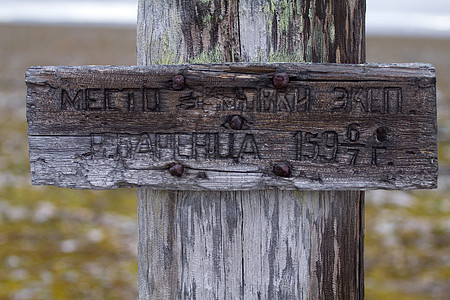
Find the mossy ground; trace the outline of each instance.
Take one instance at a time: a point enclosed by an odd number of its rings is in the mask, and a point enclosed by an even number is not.
[[[100,191],[74,190],[51,187],[32,187],[29,183],[29,169],[25,114],[25,94],[24,73],[29,66],[36,65],[136,64],[134,29],[19,26],[0,25],[0,299],[135,299],[137,295],[136,194],[135,189],[124,189],[112,191]]]
[[[83,191],[49,187],[32,187],[29,183],[29,171],[25,113],[25,94],[24,73],[30,65],[75,65],[98,64],[135,65],[135,29],[21,26],[0,25],[0,299],[136,299],[137,263],[136,194],[134,189],[123,189],[112,191]],[[438,81],[440,139],[439,154],[441,175],[440,188],[434,191],[396,192],[375,191],[367,193],[365,255],[366,299],[446,299],[450,292],[450,121],[448,115],[450,104],[450,40],[368,37],[368,62],[431,62],[437,67]]]
[[[367,37],[367,62],[422,62],[431,63],[436,67],[437,79],[439,142],[439,159],[440,175],[438,190],[409,192],[393,191],[373,191],[367,193],[366,212],[365,265],[366,299],[447,299],[450,294],[450,149],[450,57],[450,39],[382,37]]]

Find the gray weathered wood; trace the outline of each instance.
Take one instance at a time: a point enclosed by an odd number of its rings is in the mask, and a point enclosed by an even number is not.
[[[262,64],[182,65],[143,67],[93,66],[83,67],[33,67],[28,70],[26,80],[32,180],[33,184],[53,184],[66,187],[103,189],[138,185],[155,186],[166,189],[208,190],[241,190],[270,187],[312,189],[395,189],[432,188],[436,186],[437,169],[435,72],[433,67],[424,64],[372,65],[305,64]],[[286,88],[275,88],[273,82],[274,74],[285,72],[291,80]],[[289,164],[291,173],[289,178],[277,176],[272,169],[279,163]],[[176,162],[183,164],[186,172],[180,177],[172,177],[167,169]],[[173,90],[172,77],[183,73],[186,85],[180,90]],[[245,123],[232,129],[230,121],[234,115]]]
[[[361,234],[363,221],[360,214],[363,210],[363,194],[358,192],[285,192],[276,190],[237,192],[170,192],[139,188],[138,193],[139,247],[139,299],[335,299],[361,299],[360,276],[362,265],[357,248],[362,242]]]
[[[216,192],[156,191],[146,187],[138,188],[139,258],[139,299],[210,299],[363,299],[364,292],[363,263],[364,215],[364,192],[314,192],[273,190],[240,192]],[[190,1],[188,6],[184,1],[150,1],[140,0],[139,5],[138,30],[138,62],[142,65],[166,63],[207,62],[225,60],[221,44],[218,40],[220,23],[224,19],[239,20],[239,27],[234,24],[229,28],[239,28],[239,32],[220,39],[237,47],[241,51],[232,57],[236,61],[300,61],[362,63],[365,59],[364,23],[365,1],[250,1]],[[230,11],[227,7],[233,7],[232,13],[240,15],[228,18]],[[195,251],[199,246],[203,250],[197,255]],[[201,17],[192,18],[198,10]],[[331,39],[331,31],[335,38]]]
[[[198,62],[268,62],[266,61],[357,63],[365,62],[365,1],[358,0],[349,2],[320,0],[297,0],[293,1],[277,0],[242,0],[238,1],[204,0],[185,1],[171,0],[156,0],[152,1],[139,1],[137,46],[138,50],[138,61],[140,65],[176,64]]]

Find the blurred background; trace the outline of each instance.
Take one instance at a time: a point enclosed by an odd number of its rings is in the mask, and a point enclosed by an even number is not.
[[[136,299],[137,263],[136,193],[134,189],[122,189],[114,191],[81,191],[50,187],[34,187],[30,186],[25,110],[25,71],[31,65],[78,65],[99,64],[136,65],[135,35],[137,0],[38,0],[0,0],[0,299]],[[439,161],[440,167],[439,189],[431,191],[372,191],[367,193],[366,214],[365,263],[366,299],[450,299],[450,116],[450,1],[446,0],[367,0],[367,62],[430,62],[436,67],[438,82]]]

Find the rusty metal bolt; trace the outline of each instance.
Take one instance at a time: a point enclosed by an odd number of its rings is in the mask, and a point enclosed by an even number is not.
[[[183,75],[180,74],[175,76],[172,79],[173,84],[172,85],[174,90],[182,90],[184,88],[185,84],[185,79]]]
[[[287,73],[283,72],[284,73],[278,73],[274,75],[273,80],[273,84],[276,89],[280,89],[285,88],[288,86],[289,82],[289,77]]]
[[[241,130],[244,122],[243,123],[243,118],[237,115],[235,115],[230,118],[229,123],[230,128],[234,130]]]
[[[169,168],[170,175],[171,174],[173,176],[180,177],[182,176],[184,172],[184,168],[183,165],[176,163]]]
[[[278,164],[273,167],[273,173],[278,176],[283,177],[289,177],[291,174],[291,169],[289,165],[287,164]]]

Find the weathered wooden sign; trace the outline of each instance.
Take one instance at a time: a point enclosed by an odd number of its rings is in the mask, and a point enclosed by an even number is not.
[[[419,64],[375,65],[303,64],[239,64],[132,67],[127,66],[49,67],[31,67],[27,73],[27,112],[32,182],[74,188],[99,189],[147,185],[163,189],[183,189],[240,190],[273,187],[288,189],[402,189],[435,187],[437,176],[436,109],[435,70],[431,65]]]

